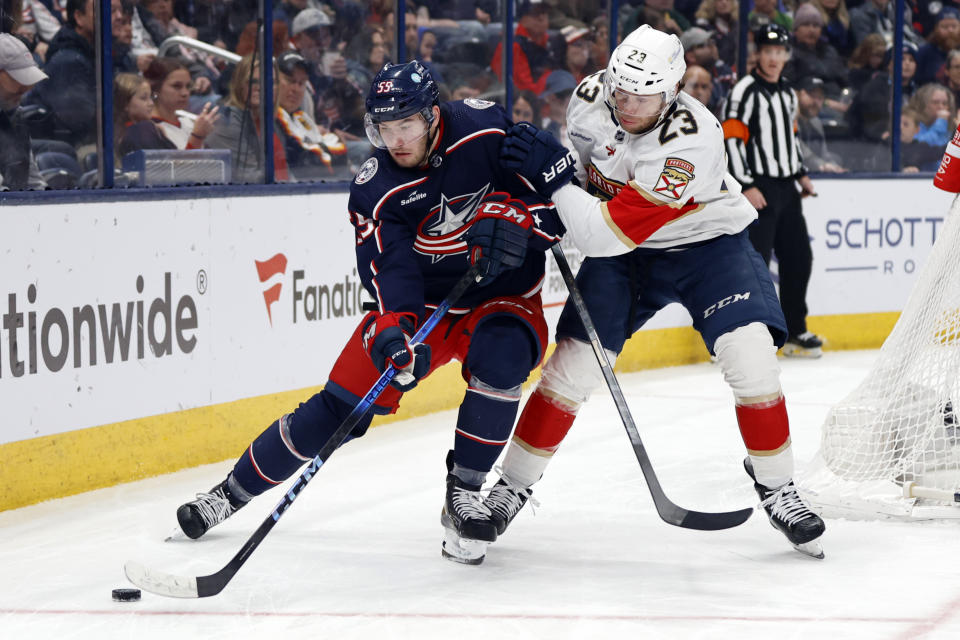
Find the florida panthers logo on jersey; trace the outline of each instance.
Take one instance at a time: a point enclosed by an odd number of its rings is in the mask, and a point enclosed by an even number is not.
[[[680,200],[688,184],[694,177],[694,165],[682,159],[670,157],[666,159],[663,170],[658,179],[654,191],[660,195],[673,200]]]
[[[479,204],[491,189],[489,183],[477,192],[448,198],[445,194],[441,194],[440,204],[431,209],[418,226],[416,239],[414,243],[414,250],[423,255],[431,256],[434,264],[447,255],[461,254],[467,252],[467,244],[462,237],[468,229]]]

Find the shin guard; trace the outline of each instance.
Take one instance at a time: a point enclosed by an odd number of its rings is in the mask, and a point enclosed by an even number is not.
[[[550,460],[571,427],[576,417],[576,409],[572,409],[569,405],[549,396],[538,388],[529,398],[522,413],[515,433],[506,455],[503,465],[503,473],[512,482],[524,487],[529,487],[541,477]]]
[[[793,474],[793,460],[790,437],[789,424],[784,397],[778,393],[776,399],[748,404],[737,404],[736,413],[742,437],[752,462],[757,482],[769,487],[777,487],[789,481]]]

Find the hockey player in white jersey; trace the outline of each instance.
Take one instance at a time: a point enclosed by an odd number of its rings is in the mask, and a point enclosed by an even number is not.
[[[736,417],[747,452],[744,464],[772,524],[801,552],[823,558],[819,539],[825,529],[823,521],[808,508],[794,487],[790,433],[776,352],[787,336],[784,318],[766,265],[750,243],[746,228],[758,216],[726,169],[723,135],[719,122],[700,102],[680,90],[686,64],[679,39],[643,25],[614,50],[606,70],[586,77],[577,88],[568,109],[568,133],[577,153],[576,176],[583,188],[570,183],[574,173],[568,152],[551,136],[523,122],[509,130],[500,158],[530,181],[542,195],[552,196],[571,239],[588,256],[576,276],[602,343],[613,362],[626,340],[661,308],[674,301],[684,305],[734,393]],[[502,476],[486,501],[501,533],[523,505],[573,422],[578,410],[603,379],[576,309],[568,301],[557,327],[557,348],[544,368],[542,379],[525,406],[503,464]]]

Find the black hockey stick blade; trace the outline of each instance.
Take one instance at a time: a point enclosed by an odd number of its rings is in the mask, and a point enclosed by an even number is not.
[[[583,324],[634,451],[661,520],[678,527],[700,530],[720,530],[735,527],[748,520],[754,510],[749,508],[728,512],[699,512],[686,509],[675,504],[664,493],[643,444],[629,408],[605,351],[601,344],[595,327],[568,263],[559,244],[553,244],[552,251],[577,312]]]
[[[152,570],[139,563],[128,561],[124,566],[125,574],[130,582],[144,590],[161,596],[184,598],[200,598],[212,596],[221,592],[232,579],[321,467],[341,444],[389,384],[397,372],[391,364],[384,372],[283,495],[281,501],[226,565],[215,573],[199,577],[181,576]],[[477,278],[478,268],[475,264],[458,281],[447,296],[411,338],[410,343],[422,343],[440,320]]]

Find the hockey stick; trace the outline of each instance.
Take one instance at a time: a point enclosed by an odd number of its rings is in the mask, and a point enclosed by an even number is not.
[[[283,514],[288,510],[316,473],[342,443],[395,376],[397,372],[391,364],[385,371],[285,493],[282,500],[249,538],[237,553],[222,569],[210,575],[194,577],[180,576],[151,570],[139,563],[128,561],[123,567],[129,582],[147,591],[164,596],[186,598],[199,598],[212,596],[221,592],[236,574],[249,557],[265,538]],[[446,297],[418,330],[411,339],[411,343],[422,343],[450,308],[476,279],[478,267],[473,265],[461,278]]]
[[[701,530],[720,530],[735,527],[746,521],[753,514],[753,507],[731,512],[709,513],[688,510],[675,504],[665,495],[650,461],[605,350],[602,346],[592,320],[569,265],[559,244],[553,244],[552,251],[577,312],[582,322],[631,443],[659,515],[665,522],[679,527]]]

